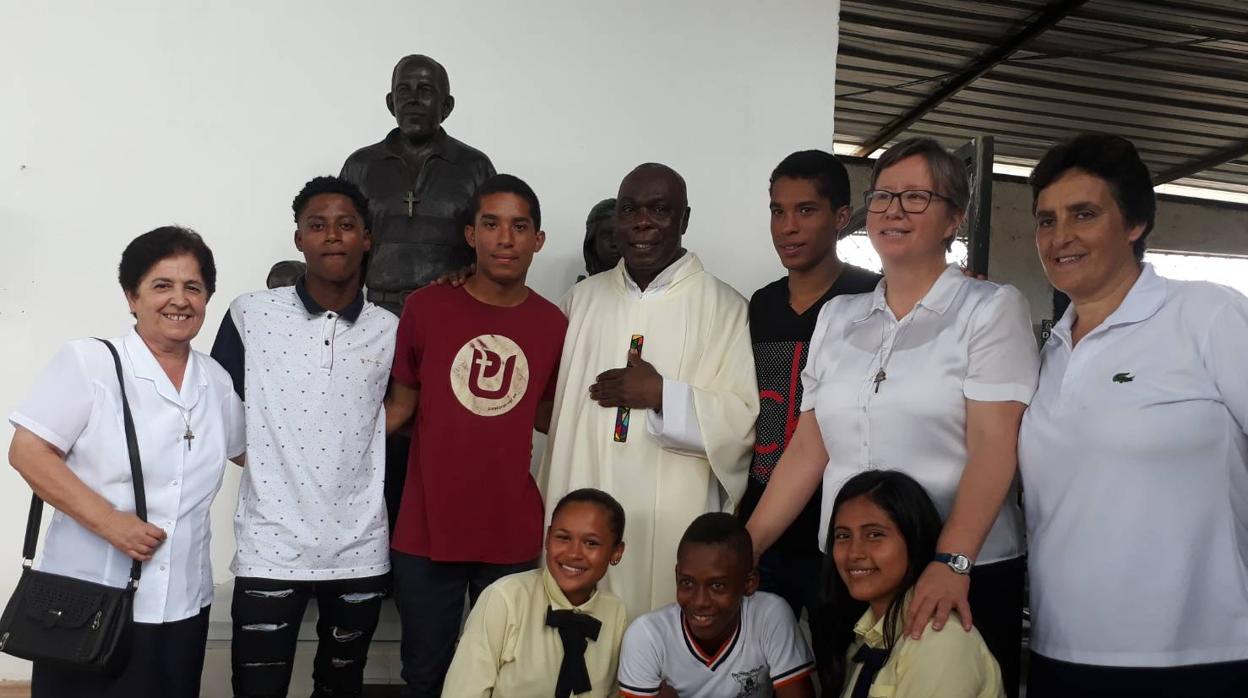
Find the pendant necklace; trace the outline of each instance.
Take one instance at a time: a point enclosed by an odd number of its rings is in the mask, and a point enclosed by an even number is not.
[[[188,452],[192,449],[192,442],[195,437],[190,425],[189,413],[179,407],[179,413],[185,425],[185,432],[181,438],[186,442]]]
[[[874,388],[874,393],[879,394],[882,383],[888,379],[886,368],[893,352],[913,317],[914,309],[900,322],[893,336],[893,340],[886,350],[884,345],[886,337],[884,325],[881,329],[880,348],[877,353],[881,356],[879,368],[873,378]]]

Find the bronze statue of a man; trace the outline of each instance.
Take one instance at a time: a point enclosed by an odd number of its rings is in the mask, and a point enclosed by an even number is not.
[[[448,74],[442,65],[426,55],[409,55],[397,61],[385,103],[398,124],[382,141],[357,150],[345,161],[340,176],[357,185],[370,201],[373,244],[366,274],[368,300],[398,314],[408,293],[444,275],[470,265],[474,255],[465,240],[460,216],[480,183],[496,172],[487,155],[449,136],[440,126],[452,111],[455,103],[450,91]]]

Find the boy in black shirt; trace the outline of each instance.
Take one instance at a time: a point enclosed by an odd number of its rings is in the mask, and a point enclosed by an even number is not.
[[[851,216],[849,179],[845,168],[834,155],[814,149],[790,154],[776,168],[770,176],[771,238],[788,275],[754,292],[749,304],[749,320],[760,398],[754,454],[740,515],[746,521],[757,506],[773,470],[797,427],[802,394],[800,375],[806,362],[809,343],[821,308],[834,295],[872,292],[881,277],[875,273],[841,262],[836,253],[837,234]],[[759,560],[761,589],[784,597],[799,619],[803,607],[812,615],[817,601],[822,555],[818,546],[820,491],[816,491],[794,523]]]

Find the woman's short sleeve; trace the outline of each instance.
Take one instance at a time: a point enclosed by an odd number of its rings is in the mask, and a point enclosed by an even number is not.
[[[835,298],[824,304],[820,310],[808,349],[806,362],[801,373],[801,381],[803,390],[800,411],[814,410],[817,395],[820,384],[823,380],[823,364],[827,362],[821,356],[826,349],[826,336],[829,329],[830,318],[834,315],[829,311],[837,305]]]
[[[1244,433],[1248,433],[1248,383],[1243,376],[1245,350],[1248,346],[1248,297],[1226,288],[1225,303],[1215,315],[1202,347],[1202,358],[1225,405]]]
[[[963,386],[964,397],[971,400],[990,402],[1016,401],[1028,405],[1036,389],[1039,371],[1039,353],[1032,327],[1029,303],[1015,287],[1003,285],[975,311],[971,319],[967,373]]]
[[[24,401],[10,416],[9,421],[16,427],[25,428],[64,453],[69,451],[89,423],[94,401],[94,384],[87,371],[80,353],[84,343],[80,341],[63,345],[40,375]]]

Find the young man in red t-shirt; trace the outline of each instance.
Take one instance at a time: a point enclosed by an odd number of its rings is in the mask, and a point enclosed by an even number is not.
[[[483,588],[502,576],[532,568],[541,552],[543,517],[542,498],[529,470],[534,426],[546,431],[567,321],[560,310],[524,284],[533,256],[544,244],[538,199],[530,187],[515,176],[501,174],[484,181],[474,198],[464,236],[476,252],[476,273],[461,286],[434,285],[412,293],[406,301],[399,324],[391,393],[385,402],[387,431],[392,433],[415,415],[407,477],[392,541],[392,570],[402,626],[401,654],[407,695],[437,697],[451,660],[467,593],[471,604]]]

